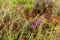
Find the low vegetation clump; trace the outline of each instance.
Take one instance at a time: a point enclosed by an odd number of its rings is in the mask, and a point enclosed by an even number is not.
[[[0,0],[0,40],[60,40],[60,1],[58,0]]]

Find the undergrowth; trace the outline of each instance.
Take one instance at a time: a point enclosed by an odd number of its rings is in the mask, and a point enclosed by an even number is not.
[[[60,40],[60,1],[58,0],[48,0],[50,1],[46,0],[0,0],[0,40]]]

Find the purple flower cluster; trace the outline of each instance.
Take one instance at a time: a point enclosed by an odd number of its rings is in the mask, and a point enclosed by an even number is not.
[[[42,21],[38,20],[34,22],[31,26],[31,28],[35,29],[35,28],[39,26],[41,22]]]

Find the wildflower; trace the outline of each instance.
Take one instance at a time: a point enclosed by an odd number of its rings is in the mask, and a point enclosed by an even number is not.
[[[42,21],[38,20],[32,24],[31,28],[35,29],[35,28],[39,26],[41,22]]]

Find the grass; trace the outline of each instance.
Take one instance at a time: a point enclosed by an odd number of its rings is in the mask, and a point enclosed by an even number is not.
[[[40,0],[0,0],[0,40],[60,40],[60,20],[59,22],[60,18],[60,5],[59,7],[60,3],[59,4],[60,1],[56,0],[51,0],[51,2],[50,2],[47,0],[46,1]]]

